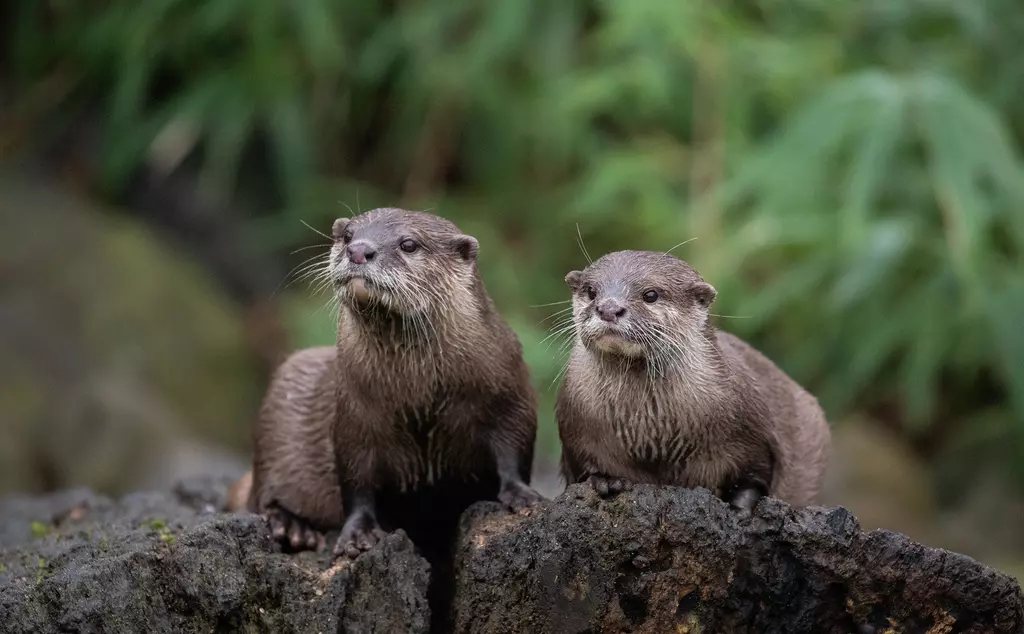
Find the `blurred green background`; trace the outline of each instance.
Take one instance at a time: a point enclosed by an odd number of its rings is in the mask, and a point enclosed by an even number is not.
[[[378,206],[428,209],[452,219],[482,243],[480,263],[489,291],[519,334],[543,399],[537,480],[548,494],[558,449],[551,404],[564,355],[546,338],[567,271],[585,265],[577,230],[592,255],[623,248],[676,249],[719,289],[718,324],[752,342],[818,395],[833,421],[836,449],[826,502],[850,507],[866,527],[885,526],[1024,575],[1024,163],[1024,8],[1018,0],[561,0],[383,2],[378,0],[169,0],[92,2],[11,0],[0,9],[3,55],[0,67],[0,411],[0,489],[36,491],[85,484],[116,494],[190,472],[244,469],[251,421],[273,365],[292,348],[333,341],[328,298],[302,283],[303,267],[323,256],[332,219]]]

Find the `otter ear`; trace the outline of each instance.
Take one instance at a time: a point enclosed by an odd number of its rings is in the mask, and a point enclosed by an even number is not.
[[[350,218],[339,218],[334,221],[332,228],[332,235],[335,240],[340,240],[343,236],[345,230],[350,222]]]
[[[469,235],[462,234],[452,237],[451,243],[457,252],[463,259],[468,261],[475,260],[478,254],[479,246],[477,239]]]
[[[707,308],[711,306],[717,296],[717,292],[715,288],[705,282],[698,282],[692,286],[691,291],[695,299],[702,307]]]
[[[577,270],[573,270],[568,273],[565,277],[565,282],[573,292],[577,291],[579,289],[579,285],[582,278],[582,272]]]

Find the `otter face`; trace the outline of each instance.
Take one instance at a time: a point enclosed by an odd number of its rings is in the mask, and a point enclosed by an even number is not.
[[[475,238],[461,233],[453,223],[432,214],[388,208],[370,210],[351,219],[341,218],[335,221],[332,230],[333,243],[329,267],[336,293],[342,305],[359,312],[367,308],[382,308],[387,312],[402,315],[415,315],[443,309],[448,302],[460,301],[454,295],[469,289],[474,278],[478,243]]]
[[[634,358],[661,359],[678,359],[692,355],[707,323],[709,309],[716,296],[716,290],[704,281],[697,272],[684,261],[664,253],[641,251],[618,251],[603,256],[581,271],[571,271],[565,278],[573,293],[573,314],[578,339],[586,348],[597,353]]]

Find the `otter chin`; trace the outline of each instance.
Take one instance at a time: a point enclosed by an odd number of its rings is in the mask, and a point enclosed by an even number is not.
[[[371,294],[368,286],[368,282],[363,278],[357,277],[348,281],[347,285],[347,289],[357,303],[364,304],[370,302]]]
[[[644,357],[644,350],[640,345],[628,339],[618,332],[609,330],[597,336],[593,341],[592,347],[600,352],[605,353],[633,358]]]

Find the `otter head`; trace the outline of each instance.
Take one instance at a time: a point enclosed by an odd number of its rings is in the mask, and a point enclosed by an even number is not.
[[[620,251],[604,255],[585,269],[568,273],[565,279],[573,294],[573,316],[578,339],[583,346],[597,354],[653,360],[673,360],[684,361],[696,354],[706,341],[702,333],[707,325],[709,310],[717,292],[687,263],[669,254],[643,251]]]
[[[452,222],[431,214],[392,208],[382,208],[369,211],[350,219],[342,217],[335,221],[332,230],[333,243],[329,267],[336,293],[342,305],[360,314],[375,314],[381,311],[388,314],[413,316],[444,309],[465,300],[459,293],[469,293],[476,275],[477,240],[471,236],[462,234]]]

